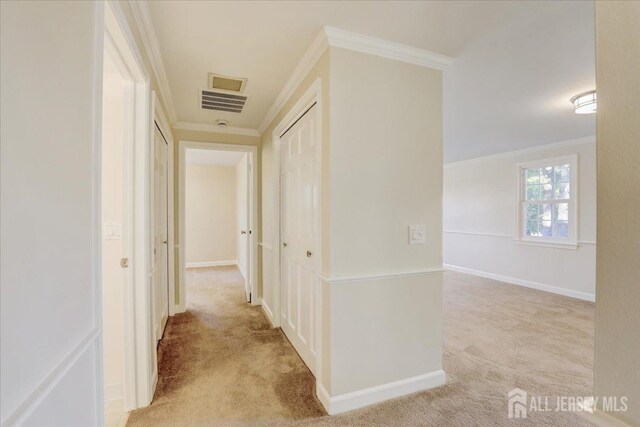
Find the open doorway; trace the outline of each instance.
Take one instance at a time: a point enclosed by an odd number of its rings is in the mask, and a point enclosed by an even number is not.
[[[149,80],[143,68],[139,53],[123,29],[122,18],[118,8],[110,3],[104,3],[104,34],[100,167],[100,198],[96,201],[100,207],[101,252],[100,263],[102,290],[102,357],[104,412],[104,423],[108,426],[125,425],[127,418],[127,412],[150,403],[157,374],[155,346],[150,316],[149,263],[150,246],[146,228],[149,221],[149,151],[150,95]]]
[[[180,145],[180,234],[182,253],[181,257],[180,292],[186,305],[207,303],[196,299],[195,290],[192,296],[189,291],[191,285],[206,276],[206,283],[214,287],[217,282],[230,280],[241,283],[245,302],[258,304],[255,289],[255,178],[254,169],[256,152],[254,147],[235,146],[231,149],[213,144],[190,143],[182,141]]]

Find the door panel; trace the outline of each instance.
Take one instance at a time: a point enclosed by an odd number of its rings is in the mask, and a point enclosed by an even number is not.
[[[316,109],[314,105],[281,139],[281,293],[281,324],[284,332],[314,375],[316,359],[315,328],[315,295],[319,285],[314,255],[316,251],[318,239],[318,202],[316,120]]]
[[[154,324],[156,331],[156,341],[161,339],[168,316],[168,244],[168,180],[167,143],[156,126],[154,138],[154,219],[154,287],[153,291],[154,311]]]

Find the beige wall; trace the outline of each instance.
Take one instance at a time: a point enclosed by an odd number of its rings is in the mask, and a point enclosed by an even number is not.
[[[632,425],[640,425],[640,182],[640,2],[596,2],[596,76],[598,96],[597,129],[598,185],[597,220],[596,327],[595,346],[595,394],[599,396],[628,396],[628,411],[610,414]]]
[[[118,223],[123,231],[123,220],[123,149],[124,82],[107,53],[105,53],[105,73],[103,77],[102,150],[102,228],[104,233],[106,223]],[[123,270],[120,266],[120,260],[123,256],[123,237],[115,239],[103,235],[102,248],[103,343],[104,347],[103,363],[105,386],[105,401],[123,399],[124,395],[124,305]]]
[[[186,170],[185,195],[185,219],[186,233],[185,238],[186,264],[212,262],[235,261],[237,254],[237,221],[236,168],[232,166],[187,165]]]
[[[441,302],[441,274],[411,276],[407,273],[442,268],[442,76],[440,71],[349,50],[332,48],[330,66],[330,166],[329,233],[330,247],[329,274],[330,278],[361,277],[357,281],[329,285],[330,307],[331,395],[338,395],[435,372],[442,369]],[[408,245],[408,228],[410,224],[426,224],[426,244]],[[368,279],[375,274],[392,277]]]
[[[276,181],[272,132],[303,94],[318,77],[322,82],[322,191],[321,195],[322,233],[322,275],[330,279],[322,284],[322,354],[323,364],[319,381],[332,397],[426,374],[441,371],[441,277],[439,273],[412,275],[417,271],[442,268],[442,151],[441,72],[393,60],[331,47],[322,55],[262,137],[262,240],[269,248],[277,245],[277,210],[273,200]],[[273,251],[265,248],[262,253],[264,299],[273,307]],[[410,246],[407,241],[409,224],[425,224],[427,228],[427,244]],[[340,282],[343,276],[353,277],[354,281]],[[380,86],[380,81],[393,83]]]
[[[180,242],[179,220],[180,221],[179,203],[180,197],[179,179],[181,172],[179,158],[179,141],[189,141],[219,144],[260,146],[260,137],[209,132],[183,130],[173,128],[174,143],[174,162],[174,242]],[[180,258],[182,255],[180,248],[176,247],[174,250],[175,263],[174,282],[177,288],[180,284]],[[262,179],[260,172],[260,161],[258,160],[258,169],[256,172],[258,176],[258,218],[261,218],[261,188],[260,184]],[[258,295],[260,295],[261,289],[261,275],[258,273]],[[175,292],[175,305],[182,303],[179,299],[179,292]],[[258,159],[259,159],[262,153],[258,149]]]

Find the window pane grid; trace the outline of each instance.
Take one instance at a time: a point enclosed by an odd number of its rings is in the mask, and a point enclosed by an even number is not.
[[[523,173],[523,197],[522,206],[524,235],[528,237],[560,239],[569,239],[569,205],[571,201],[570,174],[570,164],[555,165],[535,168],[524,168]]]

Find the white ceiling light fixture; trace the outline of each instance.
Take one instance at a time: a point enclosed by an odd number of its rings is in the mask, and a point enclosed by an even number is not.
[[[597,106],[596,91],[594,90],[581,93],[572,97],[570,101],[574,105],[573,111],[577,114],[591,114],[596,112]]]

